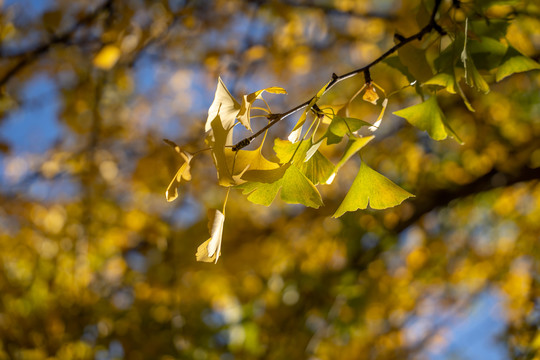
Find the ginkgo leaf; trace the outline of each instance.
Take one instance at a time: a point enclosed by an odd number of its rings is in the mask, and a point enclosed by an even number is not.
[[[318,150],[322,144],[325,140],[325,137],[317,142],[312,144],[310,148],[307,150],[304,161],[305,162],[309,161],[318,151]]]
[[[268,170],[253,170],[247,171],[240,177],[244,181],[250,182],[267,183],[273,183],[277,181],[283,177],[286,171],[291,164],[290,163],[281,165],[277,168]]]
[[[374,138],[376,136],[372,135],[371,136],[361,137],[354,137],[350,138],[341,159],[336,165],[333,172],[335,175],[343,165],[355,154]]]
[[[518,1],[520,0],[477,0],[475,3],[476,6],[483,10],[485,10],[492,6],[497,5],[514,5],[520,2]]]
[[[464,61],[465,73],[465,78],[466,82],[469,86],[478,90],[486,94],[489,93],[490,89],[488,84],[479,72],[476,67],[470,56],[467,56]]]
[[[485,21],[485,19],[480,19],[482,20],[470,21],[471,30],[477,37],[490,37],[498,40],[502,38],[506,35],[510,22],[508,19],[490,19],[489,21]]]
[[[348,117],[343,117],[336,115],[332,120],[326,132],[323,136],[327,138],[327,144],[330,145],[334,144],[339,143],[346,134],[355,132],[364,126],[371,126],[371,124],[365,121],[359,119]]]
[[[467,43],[467,50],[470,54],[477,69],[491,70],[498,67],[507,51],[508,47],[498,40],[488,37],[482,37],[477,40],[469,40]]]
[[[436,68],[440,72],[431,79],[426,82],[430,85],[437,85],[442,86],[446,85],[446,90],[450,92],[454,91],[458,93],[464,102],[469,111],[473,112],[475,111],[471,104],[465,95],[459,83],[463,75],[458,76],[455,70],[462,70],[456,67],[456,63],[459,58],[459,52],[464,43],[464,36],[458,36],[437,58],[434,62]]]
[[[218,113],[211,123],[211,127],[213,135],[207,138],[207,142],[212,148],[211,152],[217,171],[218,177],[218,181],[221,186],[229,186],[236,185],[230,170],[225,149],[228,139],[228,135],[231,129],[224,129],[222,123],[221,117]]]
[[[409,123],[418,128],[425,131],[435,140],[443,140],[448,136],[445,127],[445,118],[443,113],[438,104],[435,96],[432,96],[427,100],[419,104],[394,112],[393,114],[406,119]]]
[[[204,131],[212,131],[212,124],[219,112],[221,123],[222,121],[222,127],[226,130],[230,130],[234,125],[237,116],[241,107],[228,90],[220,77],[219,77],[214,99],[208,111],[208,115]],[[228,135],[226,145],[232,145],[232,130]],[[211,132],[210,136],[213,136]]]
[[[463,91],[463,90],[458,82],[456,82],[456,88],[458,91],[458,93],[462,99],[468,110],[472,112],[475,112],[475,110],[470,102]]]
[[[296,143],[300,138],[302,133],[303,127],[303,123],[301,126],[291,132],[288,136],[288,140],[293,143]]]
[[[391,56],[382,61],[389,66],[399,71],[406,77],[409,84],[414,84],[416,92],[421,96],[423,96],[423,92],[422,89],[421,84],[411,73],[407,67],[403,64],[398,56]]]
[[[385,177],[372,169],[362,162],[358,173],[352,184],[350,189],[345,198],[332,217],[338,218],[346,212],[353,211],[360,209],[365,209],[369,206],[373,209],[384,209],[398,205],[408,198],[414,196]]]
[[[332,174],[334,169],[333,163],[328,160],[320,151],[316,151],[312,157],[306,161],[300,163],[299,168],[304,175],[315,185],[326,183]]]
[[[310,139],[304,140],[299,143],[294,144],[289,141],[276,138],[274,142],[274,146],[273,148],[281,164],[290,163],[294,164],[303,162],[305,158],[306,154],[308,150],[312,145]]]
[[[497,70],[496,75],[496,81],[498,82],[506,77],[515,73],[524,72],[537,69],[540,69],[540,64],[528,57],[521,54],[521,53],[511,46],[509,46],[506,53],[502,59],[502,63]]]
[[[275,94],[288,94],[283,88],[279,87],[271,87],[259,90],[248,95],[244,95],[240,109],[238,113],[237,117],[240,122],[244,126],[251,131],[250,118],[250,114],[251,108],[254,102],[259,99],[262,99],[262,94],[264,91]]]
[[[298,141],[300,137],[298,131],[302,127],[306,120],[307,114],[325,92],[327,87],[330,82],[329,82],[323,86],[311,100],[307,107],[305,109],[302,113],[299,119],[293,129],[291,135],[289,135],[289,140],[294,143],[294,142]],[[293,132],[296,135],[292,136]]]
[[[274,150],[281,163],[291,162],[294,166],[298,167],[303,174],[315,185],[319,184],[326,183],[333,171],[334,165],[321,153],[317,149],[310,158],[306,160],[307,156],[307,152],[311,149],[312,145],[311,139],[304,140],[298,144],[294,144],[288,141],[277,139],[275,141]]]
[[[422,83],[432,77],[432,72],[431,67],[426,58],[426,50],[418,47],[412,43],[408,43],[400,48],[398,51],[398,55],[401,62],[404,66],[406,66],[410,73],[413,75],[414,79]]]
[[[217,263],[218,260],[221,254],[221,248],[223,229],[224,222],[225,218],[223,213],[218,210],[209,210],[209,220],[208,224],[210,235],[211,237],[199,246],[197,250],[196,257],[196,261],[207,262],[212,262]]]
[[[279,168],[279,164],[268,160],[262,155],[262,149],[263,143],[255,150],[247,150],[233,151],[227,148],[225,150],[226,158],[227,156],[228,167],[236,184],[240,184],[246,181],[243,177],[253,178],[253,171],[265,171]]]
[[[465,72],[465,80],[468,85],[486,94],[489,93],[490,89],[489,86],[485,80],[481,75],[472,59],[468,49],[467,48],[468,19],[467,17],[465,24],[464,46],[461,55],[461,60],[463,64]]]
[[[435,75],[435,76],[423,83],[424,86],[436,86],[443,87],[447,91],[452,94],[456,94],[455,86],[456,86],[455,76],[453,74],[442,72]]]
[[[190,166],[190,162],[193,156],[189,153],[181,150],[178,148],[178,152],[184,161],[179,169],[169,184],[166,191],[166,201],[170,202],[174,201],[178,196],[178,187],[182,179],[189,181],[191,180]]]
[[[243,195],[248,195],[247,199],[253,203],[268,206],[270,205],[281,190],[280,197],[284,202],[294,204],[302,204],[310,207],[317,208],[323,205],[322,199],[317,189],[306,176],[302,173],[298,167],[294,166],[286,165],[284,174],[281,178],[271,183],[248,182],[239,186],[243,191]]]

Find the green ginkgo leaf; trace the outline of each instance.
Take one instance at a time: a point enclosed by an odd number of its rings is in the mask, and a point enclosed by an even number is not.
[[[320,151],[316,151],[313,156],[306,161],[302,162],[299,167],[300,171],[315,185],[327,183],[334,170],[334,166]]]
[[[489,93],[490,89],[489,86],[477,69],[469,54],[464,60],[465,76],[465,80],[468,85],[473,88],[477,89],[477,90],[486,94]]]
[[[501,61],[502,63],[497,70],[496,75],[496,81],[498,82],[506,77],[515,73],[522,72],[530,71],[531,70],[540,69],[540,64],[528,57],[521,54],[521,53],[511,46],[509,46],[506,53]]]
[[[427,80],[431,78],[433,75],[431,67],[426,58],[426,50],[419,47],[412,43],[408,43],[400,48],[398,51],[398,56],[404,66],[406,66],[410,73],[413,75],[414,79],[422,83]]]
[[[341,167],[355,154],[374,138],[374,134],[370,136],[362,137],[354,137],[350,139],[340,160],[336,165],[333,172],[334,174],[338,172]]]
[[[327,144],[330,145],[335,144],[341,142],[342,138],[346,135],[356,131],[364,126],[371,126],[371,124],[365,121],[359,119],[348,117],[344,117],[336,115],[331,121],[326,133],[322,136],[327,138]]]
[[[445,117],[438,104],[435,96],[432,96],[427,100],[419,104],[394,112],[393,114],[406,119],[411,124],[421,130],[425,131],[435,140],[443,140],[448,136],[445,127]]]
[[[280,190],[281,190],[280,196],[283,201],[293,204],[302,204],[310,207],[317,208],[323,205],[322,199],[317,189],[306,176],[302,173],[298,167],[286,165],[283,177],[271,183],[248,182],[237,187],[243,190],[243,195],[248,195],[247,199],[253,203],[268,206],[272,203]]]
[[[444,88],[447,91],[452,94],[456,94],[456,83],[454,74],[446,73],[447,72],[442,72],[437,74],[422,84],[425,86],[436,86]]]
[[[304,140],[300,143],[294,144],[288,141],[277,139],[275,141],[274,150],[281,163],[285,163],[290,162],[300,170],[314,185],[326,183],[334,171],[334,166],[321,152],[317,150],[308,158],[305,156],[312,146],[312,142],[311,139]]]
[[[464,44],[463,49],[461,53],[461,60],[463,64],[465,72],[465,80],[468,85],[486,94],[489,93],[490,89],[489,86],[485,80],[481,75],[471,57],[470,51],[467,47],[468,41],[468,19],[467,17],[465,24]]]
[[[414,196],[385,177],[372,169],[362,162],[358,173],[352,184],[350,189],[345,198],[332,217],[338,218],[346,212],[355,211],[359,209],[366,209],[368,206],[373,209],[383,209],[396,206],[400,204],[406,199]]]

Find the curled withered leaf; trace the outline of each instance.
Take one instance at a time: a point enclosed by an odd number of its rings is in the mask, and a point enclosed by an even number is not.
[[[197,250],[196,257],[196,261],[207,262],[212,262],[217,263],[218,260],[221,253],[221,247],[223,228],[225,216],[221,211],[217,210],[209,210],[209,219],[208,226],[211,237],[199,246]]]
[[[377,104],[377,99],[378,101],[379,97],[373,84],[369,83],[366,87],[365,92],[363,96],[363,100],[371,103],[375,105]]]
[[[181,150],[175,143],[169,142],[175,145],[174,148],[180,155],[183,161],[183,162],[179,169],[171,181],[167,188],[166,193],[166,198],[168,202],[174,201],[178,196],[178,186],[183,178],[186,182],[191,180],[190,166],[190,162],[193,156],[189,153]]]

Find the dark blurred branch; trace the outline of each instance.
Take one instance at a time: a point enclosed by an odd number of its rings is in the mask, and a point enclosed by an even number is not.
[[[415,199],[409,201],[415,208],[413,215],[409,218],[397,224],[393,231],[399,233],[418,221],[421,217],[437,208],[446,206],[453,200],[454,200],[501,187],[510,186],[522,182],[540,179],[540,167],[533,169],[525,165],[511,173],[506,173],[493,169],[489,172],[466,185],[454,188],[450,188],[427,192],[423,193],[419,193]]]
[[[165,29],[158,34],[147,39],[137,51],[135,55],[127,63],[130,67],[135,65],[142,57],[147,51],[150,48],[155,44],[164,39],[171,31],[173,27],[177,25],[184,15],[187,9],[192,5],[193,1],[186,1],[183,7],[179,11],[174,14],[173,20],[169,23]]]
[[[21,70],[35,61],[55,45],[60,44],[67,44],[75,34],[79,28],[95,20],[102,12],[110,9],[112,5],[113,0],[107,0],[93,11],[80,19],[69,28],[69,29],[58,35],[54,35],[46,42],[31,49],[30,49],[16,53],[4,53],[0,48],[0,57],[21,58],[7,72],[0,77],[0,87],[4,85],[15,75]]]
[[[343,15],[352,17],[380,19],[390,20],[394,20],[395,16],[391,14],[372,12],[365,12],[361,13],[351,10],[340,10],[335,7],[328,4],[322,3],[314,3],[311,1],[304,1],[282,0],[276,3],[280,5],[285,5],[290,7],[303,8],[323,11],[326,15]],[[274,3],[270,0],[249,0],[249,2],[254,3],[261,5],[265,5]]]
[[[427,34],[434,30],[438,32],[439,34],[444,35],[445,33],[441,26],[436,22],[435,17],[441,4],[442,0],[436,0],[430,19],[429,23],[418,32],[408,37],[400,38],[398,43],[367,65],[363,67],[342,75],[332,74],[332,78],[325,88],[323,94],[327,93],[333,86],[342,81],[352,77],[360,73],[368,72],[370,68],[377,64],[392,54],[405,45],[413,41],[422,39]],[[268,115],[269,123],[256,133],[240,141],[232,147],[233,151],[239,150],[249,145],[252,141],[278,122],[299,111],[308,106],[315,97],[313,97],[303,103],[283,113]]]

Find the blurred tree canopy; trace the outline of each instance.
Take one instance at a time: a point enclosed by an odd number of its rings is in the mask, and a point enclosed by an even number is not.
[[[7,0],[0,2],[0,359],[482,359],[539,359],[540,339],[540,71],[540,6],[533,0],[420,1],[286,0],[209,0],[127,1]],[[220,75],[234,99],[275,85],[287,90],[287,95],[264,94],[275,113],[282,113],[312,98],[334,74],[344,74],[367,65],[398,43],[422,30],[431,21],[437,21],[419,40],[412,41],[364,72],[336,85],[315,103],[337,111],[348,102],[348,116],[373,124],[387,108],[373,139],[362,150],[362,163],[356,154],[345,164],[332,184],[318,187],[325,204],[317,209],[287,203],[278,197],[269,207],[253,204],[235,187],[229,193],[221,259],[215,266],[194,261],[198,245],[208,237],[206,209],[222,207],[227,190],[219,186],[211,155],[202,152],[191,164],[191,182],[182,181],[176,202],[166,202],[165,189],[185,159],[161,141],[168,137],[191,154],[205,147],[205,123]],[[385,210],[358,210],[333,218],[364,163],[416,197]],[[302,112],[273,126],[261,151],[273,162],[273,138],[286,139]],[[420,103],[435,116],[444,115],[443,135],[417,115]],[[320,151],[335,165],[339,160],[346,142],[330,147],[323,144]],[[349,99],[371,79],[380,88],[367,86],[368,97]],[[265,118],[251,118],[254,132],[266,125]],[[234,143],[252,134],[237,127]],[[383,106],[381,89],[393,96]],[[262,143],[258,138],[247,149],[254,150]],[[379,102],[370,103],[378,89]],[[360,128],[365,139],[373,133]]]

